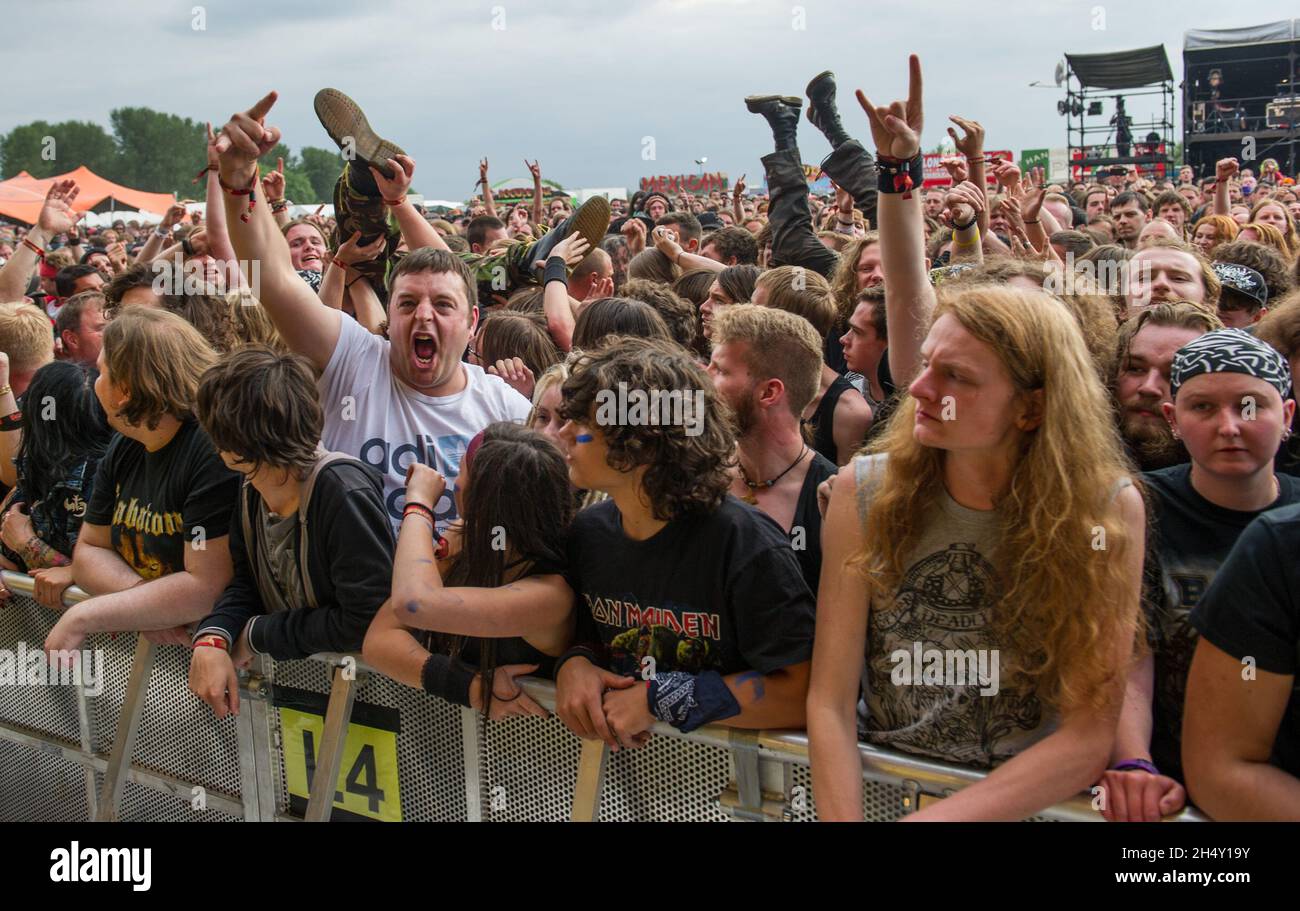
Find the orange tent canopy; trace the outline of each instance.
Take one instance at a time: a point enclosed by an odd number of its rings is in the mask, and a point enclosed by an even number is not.
[[[80,192],[72,207],[78,211],[88,211],[105,200],[110,198],[123,205],[162,216],[175,201],[172,194],[145,192],[121,186],[100,177],[82,165],[72,172],[45,179],[36,179],[24,171],[10,180],[0,181],[0,215],[33,225],[37,220],[49,187],[57,180],[71,179],[77,182]]]

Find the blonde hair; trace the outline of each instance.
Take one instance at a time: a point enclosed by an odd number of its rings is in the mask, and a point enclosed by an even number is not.
[[[44,259],[46,265],[51,268],[57,270],[76,264],[76,259],[69,249],[65,248],[48,251]]]
[[[1249,229],[1260,235],[1260,239],[1254,242],[1273,248],[1289,265],[1294,259],[1295,255],[1290,248],[1286,236],[1274,225],[1256,221],[1252,221],[1241,226],[1238,235],[1238,239],[1247,239],[1241,237],[1241,233]]]
[[[572,365],[581,357],[582,352],[575,349],[567,354],[564,359],[548,367],[536,380],[531,400],[531,408],[524,425],[531,429],[536,418],[538,409],[543,396],[552,386],[561,385],[570,377]]]
[[[824,338],[835,327],[837,312],[830,296],[830,285],[823,276],[812,270],[796,266],[780,266],[761,273],[755,283],[755,289],[764,288],[767,292],[766,307],[794,314],[803,318]]]
[[[0,304],[0,350],[9,355],[11,372],[25,372],[36,369],[53,360],[54,348],[54,335],[50,319],[34,304],[22,302]]]
[[[1002,583],[1002,594],[993,611],[995,627],[1002,641],[1014,643],[1012,675],[1031,685],[1041,700],[1063,711],[1082,706],[1105,708],[1114,679],[1125,672],[1110,660],[1119,638],[1132,635],[1133,616],[1125,592],[1124,554],[1134,545],[1112,506],[1118,482],[1129,475],[1108,394],[1097,376],[1074,318],[1046,294],[979,284],[973,287],[940,288],[934,320],[948,314],[997,354],[1020,394],[1042,391],[1042,422],[1026,435],[1012,469],[1009,488],[996,500],[1002,532],[991,557]],[[885,472],[866,516],[863,549],[851,562],[862,570],[879,610],[890,607],[907,568],[902,564],[922,533],[922,517],[943,491],[944,451],[919,444],[912,434],[917,407],[911,395],[905,395],[893,419],[869,451],[888,454]],[[1104,530],[1106,550],[1093,549],[1099,528]]]
[[[715,346],[742,341],[748,345],[743,360],[751,375],[760,380],[774,377],[781,381],[786,390],[786,405],[797,419],[816,395],[820,385],[823,342],[808,320],[793,312],[750,304],[739,304],[723,309],[715,320],[713,340]]]
[[[217,355],[194,326],[175,313],[155,308],[130,307],[118,313],[108,324],[103,335],[103,354],[111,381],[129,394],[120,415],[128,424],[156,429],[162,417],[168,414],[182,421],[193,417],[199,383],[203,373],[217,361]]]
[[[1296,223],[1286,203],[1276,199],[1269,198],[1260,200],[1251,207],[1248,224],[1253,227],[1262,224],[1256,221],[1259,212],[1269,204],[1280,208],[1288,229],[1284,232],[1270,225],[1264,225],[1277,231],[1282,241],[1281,251],[1290,258],[1300,257],[1300,235],[1297,231]]]
[[[869,246],[879,243],[879,235],[875,232],[869,232],[865,235],[852,240],[839,251],[839,262],[836,270],[830,280],[832,301],[841,319],[847,320],[855,308],[858,289],[856,280],[857,264],[863,251]]]
[[[234,331],[238,341],[236,347],[242,347],[252,344],[264,345],[281,354],[288,353],[289,349],[260,303],[246,288],[227,293],[226,299],[229,304]]]

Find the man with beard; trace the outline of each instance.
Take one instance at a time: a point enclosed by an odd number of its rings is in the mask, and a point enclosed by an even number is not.
[[[1184,345],[1207,332],[1224,328],[1217,316],[1205,307],[1185,301],[1160,303],[1142,311],[1121,325],[1118,340],[1118,370],[1114,386],[1114,395],[1119,412],[1120,431],[1131,460],[1143,472],[1188,462],[1188,454],[1182,443],[1175,438],[1162,410],[1164,405],[1172,402],[1170,391],[1172,365],[1176,352]]]
[[[766,513],[789,534],[807,585],[816,594],[821,568],[821,518],[817,505],[817,485],[837,473],[837,465],[806,445],[800,432],[800,416],[818,391],[822,367],[820,339],[808,320],[789,312],[749,303],[726,308],[718,317],[714,327],[714,346],[708,372],[720,397],[735,412],[737,424],[737,465],[732,474],[731,493]]]

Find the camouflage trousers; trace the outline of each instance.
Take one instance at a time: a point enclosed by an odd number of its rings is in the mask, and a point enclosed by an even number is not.
[[[348,170],[354,163],[348,162],[336,183],[334,197],[336,226],[332,240],[333,249],[357,232],[366,240],[382,235],[387,238],[383,254],[374,260],[357,264],[357,272],[368,280],[382,300],[386,300],[386,279],[389,272],[402,255],[397,249],[401,242],[401,235],[395,219],[381,197],[360,193],[349,184]],[[480,306],[491,306],[496,296],[503,299],[518,288],[539,283],[539,277],[528,270],[535,241],[515,240],[491,253],[458,253],[476,279]]]

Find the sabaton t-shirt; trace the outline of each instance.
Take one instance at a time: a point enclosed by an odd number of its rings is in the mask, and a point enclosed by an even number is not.
[[[170,443],[155,452],[148,452],[142,443],[115,433],[99,466],[85,522],[110,527],[112,548],[143,578],[150,581],[184,569],[185,548],[199,541],[215,539],[228,535],[240,475],[227,469],[204,430],[192,419],[184,422]]]

